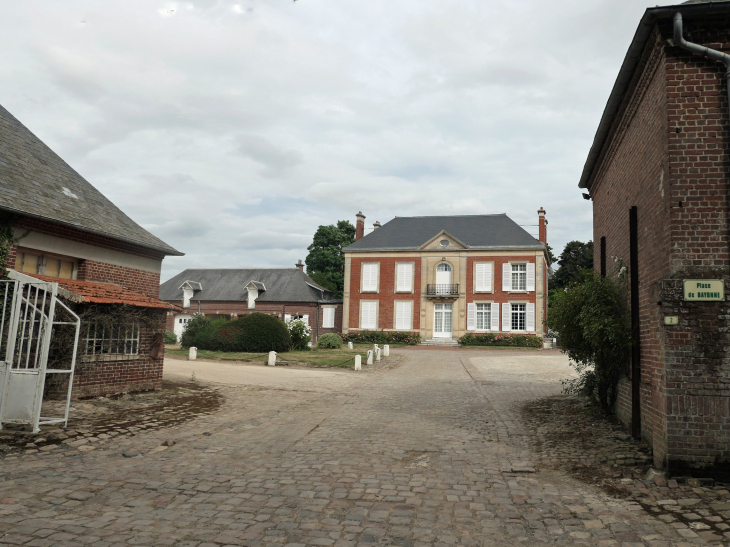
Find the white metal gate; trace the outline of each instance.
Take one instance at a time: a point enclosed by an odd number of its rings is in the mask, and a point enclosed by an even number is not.
[[[56,424],[67,425],[80,328],[80,318],[58,298],[58,283],[44,282],[28,276],[10,271],[12,279],[0,280],[0,302],[2,306],[0,318],[0,357],[4,356],[4,361],[0,361],[0,429],[8,424],[30,425],[33,432],[38,432],[41,425]],[[68,382],[63,416],[41,416],[47,376],[52,374],[67,375]],[[54,335],[58,335],[63,330],[67,341],[74,346],[64,349],[69,351],[56,351],[59,359],[51,359],[51,368],[49,368],[49,355],[52,351]]]

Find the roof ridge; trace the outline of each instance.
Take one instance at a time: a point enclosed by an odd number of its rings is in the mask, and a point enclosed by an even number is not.
[[[507,216],[507,213],[494,213],[492,214],[484,214],[462,215],[426,215],[404,216],[396,216],[393,218],[435,218],[466,217],[474,217],[497,216]]]

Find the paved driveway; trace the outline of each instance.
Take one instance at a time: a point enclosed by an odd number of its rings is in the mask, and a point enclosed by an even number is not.
[[[399,351],[406,357],[400,366],[373,374],[278,369],[217,364],[195,376],[227,381],[219,387],[226,400],[220,411],[181,426],[139,434],[92,452],[26,456],[3,464],[0,486],[0,545],[175,545],[197,547],[218,545],[358,547],[393,546],[592,545],[631,547],[637,545],[688,545],[703,542],[689,529],[679,531],[646,514],[638,505],[616,500],[559,474],[542,471],[535,467],[516,409],[522,401],[560,392],[558,379],[570,374],[565,358],[553,352],[490,351]],[[189,371],[179,364],[170,365],[170,372],[186,377]],[[121,449],[141,451],[142,457],[122,458]],[[168,439],[178,442],[165,450],[159,445]]]

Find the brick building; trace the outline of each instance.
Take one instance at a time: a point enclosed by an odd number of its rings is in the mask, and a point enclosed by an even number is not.
[[[611,275],[612,257],[619,257],[631,272],[632,330],[635,343],[631,365],[621,382],[616,414],[653,447],[655,463],[677,473],[702,467],[703,472],[730,471],[730,310],[725,298],[702,302],[684,291],[685,280],[702,280],[702,285],[724,285],[730,274],[728,198],[730,168],[726,66],[688,51],[682,39],[717,50],[730,50],[730,2],[699,2],[695,0],[680,5],[647,9],[634,36],[604,112],[579,184],[593,200],[595,263],[602,273]]]
[[[69,304],[81,312],[92,305],[101,310],[124,306],[142,309],[150,320],[129,330],[121,344],[107,339],[112,333],[96,333],[93,324],[82,324],[73,394],[77,396],[106,394],[160,388],[162,380],[163,343],[165,312],[172,307],[158,299],[161,264],[165,256],[182,254],[135,223],[0,105],[0,221],[12,227],[16,243],[10,247],[6,267],[34,278],[58,283]],[[94,353],[104,351],[103,359]]]
[[[543,334],[543,322],[547,312],[547,270],[549,263],[546,247],[546,211],[539,209],[539,241],[505,215],[398,217],[383,225],[376,223],[372,232],[364,236],[365,215],[357,214],[356,241],[345,249],[345,271],[343,332],[363,330],[407,331],[421,334],[422,339],[432,343],[453,344],[455,339],[468,332],[514,332]]]
[[[259,312],[274,315],[284,321],[294,318],[303,319],[310,325],[314,342],[323,334],[331,332],[340,333],[342,322],[342,300],[334,300],[331,292],[315,283],[304,271],[301,262],[294,268],[248,269],[187,269],[160,285],[160,299],[184,309],[180,312],[169,312],[166,327],[180,337],[187,322],[196,314],[218,317],[233,318],[250,313]]]

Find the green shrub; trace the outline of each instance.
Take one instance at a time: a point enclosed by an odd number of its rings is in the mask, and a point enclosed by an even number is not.
[[[311,327],[303,319],[292,319],[286,323],[292,341],[292,345],[291,349],[297,351],[306,350],[310,349],[308,345],[312,338],[311,335]]]
[[[335,333],[326,333],[319,338],[318,343],[318,348],[333,349],[338,349],[342,347],[343,341],[342,337]]]
[[[624,275],[625,267],[620,267],[616,277],[610,276],[603,278],[592,272],[587,273],[582,282],[572,284],[563,291],[558,291],[545,324],[558,334],[562,351],[567,354],[578,374],[578,379],[564,381],[565,391],[583,394],[599,404],[607,412],[612,412],[617,396],[619,379],[629,363],[631,350],[630,329],[630,314],[627,299],[628,292]]]
[[[344,342],[389,344],[397,343],[411,345],[418,345],[421,341],[420,334],[411,332],[396,332],[374,331],[363,330],[365,331],[343,334],[342,338]]]
[[[543,346],[542,338],[535,335],[507,334],[485,333],[468,333],[459,338],[459,344],[469,346],[502,346],[517,347],[540,348]]]
[[[212,323],[211,319],[201,314],[195,314],[192,318],[185,326],[181,338],[181,344],[183,348],[195,347],[195,343],[193,343],[196,336],[203,330],[210,327]]]
[[[166,331],[165,334],[165,338],[164,340],[165,344],[177,344],[178,342],[177,337],[173,331]]]

